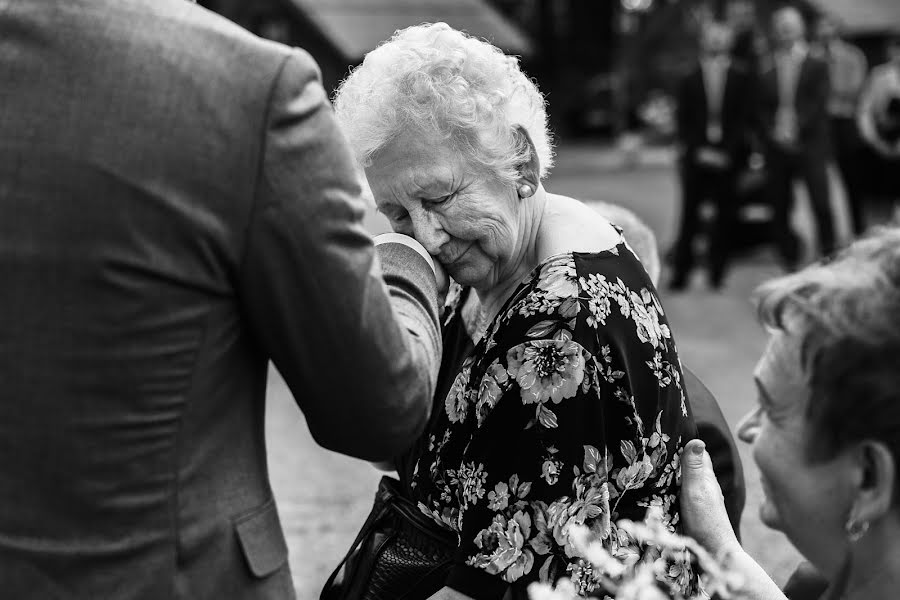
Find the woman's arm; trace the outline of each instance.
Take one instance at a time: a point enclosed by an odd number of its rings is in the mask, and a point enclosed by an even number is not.
[[[686,533],[694,538],[714,556],[720,558],[725,557],[726,568],[741,575],[745,582],[739,597],[748,600],[786,600],[786,597],[758,563],[747,554],[740,545],[730,524],[724,503],[722,492],[714,473],[711,460],[702,441],[694,439],[688,443],[682,456],[681,516]]]

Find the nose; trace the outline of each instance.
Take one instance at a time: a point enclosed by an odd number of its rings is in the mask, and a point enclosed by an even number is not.
[[[449,236],[443,228],[435,214],[421,206],[417,207],[413,207],[409,212],[410,219],[413,229],[413,237],[423,245],[432,256],[438,255],[443,245],[449,240]]]
[[[760,427],[761,407],[757,407],[742,418],[737,427],[737,435],[740,440],[749,444],[753,444],[758,436]]]

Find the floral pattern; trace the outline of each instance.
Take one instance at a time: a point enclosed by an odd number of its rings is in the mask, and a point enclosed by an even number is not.
[[[561,254],[544,261],[514,293],[453,377],[446,398],[441,398],[414,463],[409,486],[422,511],[459,535],[459,554],[452,578],[455,582],[481,571],[516,586],[568,577],[581,595],[603,595],[603,576],[581,555],[569,532],[586,525],[611,555],[630,564],[660,557],[615,525],[621,519],[641,520],[649,507],[662,512],[664,525],[674,532],[679,528],[678,490],[681,446],[696,433],[686,405],[677,351],[662,308],[646,273],[623,242],[609,252]],[[689,563],[673,561],[662,576],[661,586],[686,591],[697,583]],[[460,294],[455,291],[445,326],[458,316]],[[488,598],[493,593],[464,589],[465,594]]]

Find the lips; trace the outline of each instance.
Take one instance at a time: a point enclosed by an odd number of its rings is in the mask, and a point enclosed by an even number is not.
[[[471,243],[470,245],[466,247],[463,251],[458,253],[455,257],[450,260],[446,260],[439,257],[439,261],[446,267],[452,266],[462,258],[468,251],[472,247]]]

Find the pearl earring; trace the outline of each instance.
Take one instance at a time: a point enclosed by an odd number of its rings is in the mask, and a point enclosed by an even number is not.
[[[518,191],[518,195],[522,198],[526,198],[532,196],[534,192],[531,186],[527,184],[524,184],[519,187]]]

